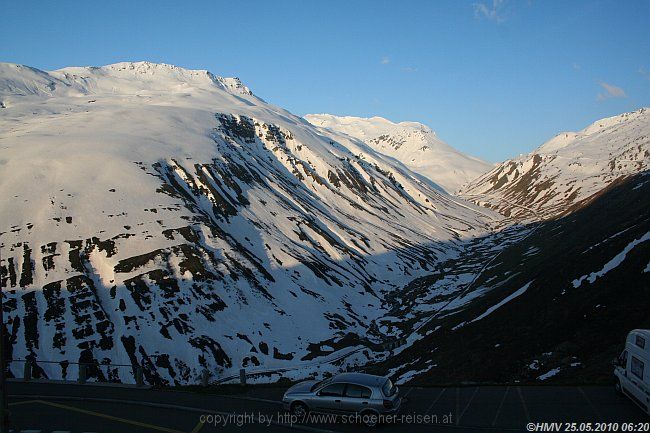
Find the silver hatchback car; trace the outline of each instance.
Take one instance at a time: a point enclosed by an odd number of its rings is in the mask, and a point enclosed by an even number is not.
[[[386,377],[357,373],[343,373],[321,381],[306,381],[298,383],[287,390],[283,397],[283,404],[284,408],[300,418],[304,418],[310,411],[346,414],[359,413],[363,422],[368,425],[376,425],[380,415],[392,414],[398,411],[401,401],[398,388]]]

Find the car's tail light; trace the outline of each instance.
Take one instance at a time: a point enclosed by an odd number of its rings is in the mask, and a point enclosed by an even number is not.
[[[383,400],[383,407],[386,409],[392,409],[393,407],[393,401],[391,400]]]

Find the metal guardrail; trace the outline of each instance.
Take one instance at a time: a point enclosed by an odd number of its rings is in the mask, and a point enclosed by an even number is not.
[[[12,359],[5,361],[5,373],[8,378],[21,379],[26,382],[44,380],[50,380],[54,377],[65,382],[75,382],[80,384],[91,383],[133,383],[137,386],[145,386],[144,368],[137,365],[89,362],[51,361],[46,361],[34,359]],[[237,380],[240,384],[245,385],[249,377],[278,374],[336,362],[367,348],[361,347],[331,359],[290,367],[270,369],[247,370],[243,368],[236,374],[220,377],[213,380],[214,374],[205,368],[201,373],[199,381],[202,386],[221,384]],[[55,371],[46,367],[54,365]]]
[[[142,367],[137,365],[90,362],[53,361],[48,361],[33,359],[11,359],[5,361],[5,371],[7,376],[27,381],[48,379],[52,376],[61,377],[63,381],[82,383],[91,382],[116,383],[125,383],[126,378],[132,379],[136,386],[144,386],[144,372]],[[58,374],[47,373],[47,366],[59,366]]]
[[[259,369],[248,370],[241,368],[238,373],[226,376],[210,381],[206,384],[223,384],[238,379],[241,384],[245,385],[247,382],[247,378],[251,377],[269,375],[278,374],[320,366],[320,365],[331,364],[344,359],[367,348],[366,345],[337,356],[331,359],[313,362],[290,367]]]
[[[126,378],[132,379],[137,386],[144,386],[145,377],[143,367],[138,365],[91,362],[47,361],[35,359],[12,359],[6,361],[5,371],[8,377],[21,378],[25,381],[48,379],[52,376],[61,377],[63,381],[82,383],[91,382],[116,383],[123,383]],[[248,370],[241,368],[238,373],[212,379],[216,375],[205,368],[198,379],[202,386],[216,385],[236,381],[243,385],[247,384],[247,379],[252,377],[279,374],[336,363],[364,350],[383,351],[391,351],[407,343],[406,338],[400,338],[380,343],[365,345],[356,348],[328,359],[288,367],[256,369]],[[60,370],[55,373],[48,374],[43,367],[47,365],[59,366]],[[15,364],[19,364],[18,369],[14,368]],[[351,371],[349,367],[347,371]]]
[[[290,367],[286,367],[271,369],[258,369],[248,370],[241,368],[238,374],[234,374],[226,376],[210,381],[208,379],[202,380],[202,384],[206,385],[211,384],[222,384],[239,379],[240,383],[245,385],[249,377],[278,374],[315,367],[328,364],[332,364],[342,360],[363,350],[368,349],[376,351],[391,351],[406,344],[408,340],[404,337],[394,339],[381,343],[360,347],[326,360],[321,360],[310,363]]]

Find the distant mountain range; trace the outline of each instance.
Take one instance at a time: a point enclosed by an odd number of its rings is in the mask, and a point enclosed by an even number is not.
[[[132,371],[108,364],[142,365],[147,382],[161,384],[195,384],[205,369],[217,378],[245,369],[264,372],[259,381],[322,375],[359,366],[395,376],[400,382],[604,380],[606,359],[629,327],[649,327],[649,200],[647,171],[650,123],[646,109],[597,122],[579,133],[564,133],[529,155],[493,166],[453,150],[424,125],[325,115],[296,116],[257,97],[241,80],[164,64],[141,62],[45,71],[14,64],[0,63],[0,190],[5,198],[0,205],[0,272],[11,358],[35,360],[37,377],[76,377],[76,362],[92,363],[91,378],[132,381]],[[13,374],[22,374],[22,363],[11,364]]]
[[[326,114],[309,114],[304,116],[310,123],[334,132],[345,134],[359,139],[376,151],[394,158],[410,169],[430,179],[451,194],[457,193],[462,186],[493,168],[491,164],[460,152],[442,141],[429,127],[417,122],[406,122],[394,123],[381,117],[364,118],[348,116],[342,117]]]

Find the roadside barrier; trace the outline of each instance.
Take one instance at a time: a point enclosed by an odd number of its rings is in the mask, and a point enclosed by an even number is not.
[[[35,359],[11,359],[6,361],[5,371],[8,378],[21,379],[26,382],[36,380],[51,380],[51,377],[60,377],[59,381],[68,382],[76,382],[82,384],[89,382],[114,383],[132,383],[138,386],[145,386],[142,366],[136,365],[92,362],[87,363],[66,361],[43,361]],[[22,370],[22,377],[15,373]]]

